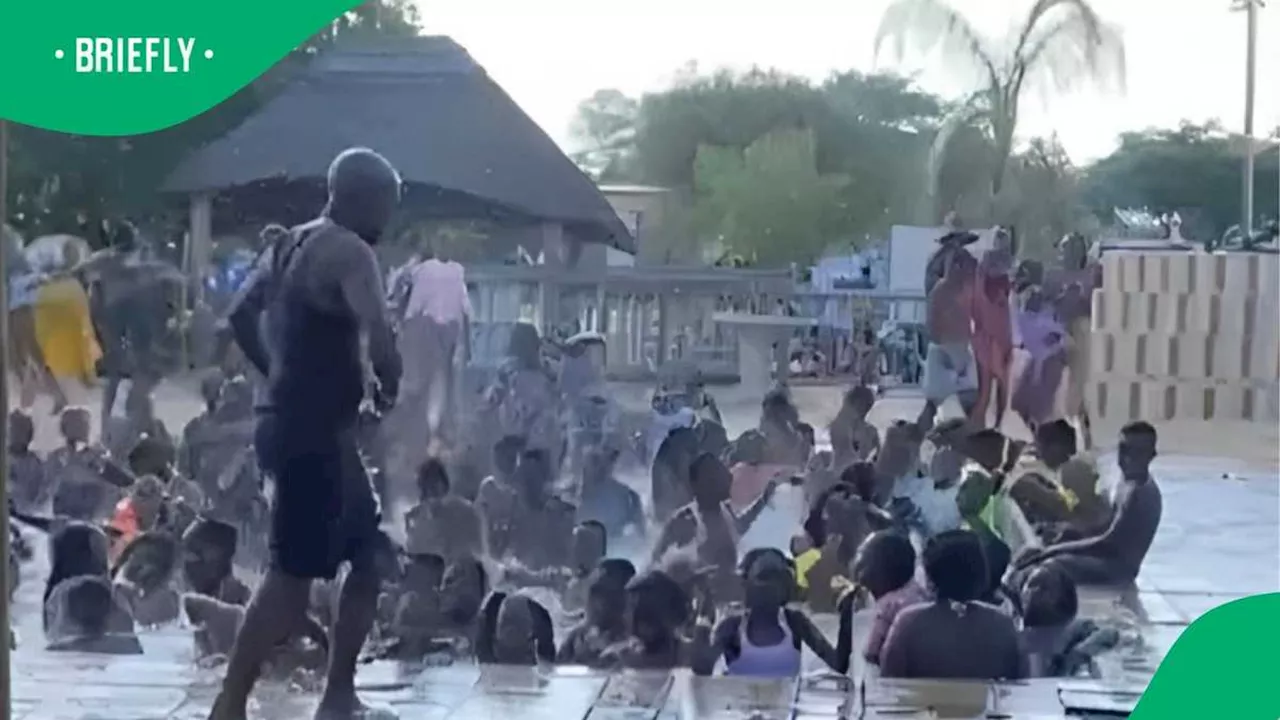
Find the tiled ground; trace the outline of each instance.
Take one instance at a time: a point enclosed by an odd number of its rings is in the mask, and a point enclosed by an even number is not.
[[[1104,664],[1109,686],[1074,684],[1061,694],[1055,680],[1012,688],[968,690],[947,686],[868,686],[866,717],[914,717],[900,712],[885,712],[884,703],[937,705],[960,701],[975,692],[988,707],[1021,718],[1062,718],[1059,695],[1098,704],[1120,691],[1119,703],[1131,702],[1188,622],[1214,607],[1248,594],[1280,591],[1280,476],[1218,460],[1166,457],[1158,462],[1157,475],[1165,496],[1164,521],[1136,589],[1129,593],[1084,591],[1082,612],[1095,617],[1131,616],[1138,642]],[[745,718],[753,715],[743,696],[787,698],[783,703],[760,709],[759,718],[834,718],[858,703],[861,692],[840,693],[802,683],[798,695],[779,688],[744,688],[724,678],[698,684],[679,676],[666,693],[658,680],[660,701],[639,702],[635,696],[654,696],[654,681],[619,678],[606,687],[606,678],[562,669],[540,689],[511,690],[512,684],[527,684],[527,678],[498,678],[491,684],[479,683],[476,668],[434,669],[419,673],[385,664],[363,667],[359,682],[366,698],[392,707],[405,720],[520,718],[524,720],[640,720],[644,718]],[[215,672],[198,670],[190,665],[190,640],[180,628],[144,633],[145,656],[105,658],[43,652],[37,609],[42,578],[30,574],[19,591],[15,623],[23,640],[14,655],[14,718],[25,720],[202,720],[219,678]],[[296,720],[309,717],[315,695],[278,686],[261,687],[253,716],[261,720]],[[639,684],[641,691],[617,688]],[[189,413],[198,406],[185,400]],[[177,429],[183,417],[169,423]]]

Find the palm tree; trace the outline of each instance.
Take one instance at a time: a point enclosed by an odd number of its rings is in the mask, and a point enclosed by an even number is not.
[[[979,31],[970,21],[943,0],[894,0],[884,13],[877,34],[875,49],[877,57],[889,42],[898,61],[904,60],[910,49],[923,54],[939,51],[951,66],[965,71],[975,90],[944,119],[931,149],[927,166],[929,195],[936,198],[938,178],[949,142],[957,130],[971,124],[982,124],[990,134],[994,151],[990,182],[990,200],[1002,191],[1018,121],[1020,101],[1034,83],[1047,80],[1061,92],[1086,79],[1099,83],[1114,77],[1122,90],[1126,63],[1120,31],[1102,20],[1087,0],[1036,0],[1026,15],[1012,27],[1006,39],[990,38]]]

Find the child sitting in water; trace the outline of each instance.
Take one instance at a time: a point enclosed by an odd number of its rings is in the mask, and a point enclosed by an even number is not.
[[[30,448],[35,436],[34,422],[29,414],[19,409],[10,412],[8,419],[9,432],[7,454],[11,501],[17,509],[28,512],[41,510],[51,493],[44,460]]]
[[[619,559],[607,559],[600,561],[589,577],[587,583],[586,618],[571,630],[560,645],[556,658],[559,663],[598,667],[601,663],[601,657],[605,650],[627,639],[627,625],[626,610],[627,606],[626,587],[636,573],[634,566],[630,561]]]
[[[48,650],[123,655],[143,654],[143,649],[131,627],[125,632],[121,609],[113,594],[110,584],[101,577],[81,575],[61,583],[53,598],[58,608],[54,613],[53,626],[48,633]]]
[[[47,464],[48,477],[54,488],[53,515],[76,520],[95,521],[105,516],[114,505],[122,489],[131,486],[134,479],[130,473],[109,457],[104,449],[89,443],[91,419],[88,409],[81,407],[68,407],[60,414],[59,425],[65,444],[50,454]]]
[[[233,562],[238,547],[238,532],[234,526],[217,520],[202,518],[188,528],[182,537],[182,568],[185,585],[189,592],[213,598],[227,604],[240,606],[247,605],[251,596],[248,586],[235,577]]]
[[[545,607],[525,595],[495,592],[488,597],[482,607],[476,646],[476,656],[479,663],[529,666],[554,662],[556,651],[551,617]]]
[[[541,571],[531,571],[519,565],[508,565],[504,570],[502,584],[511,587],[528,587],[532,586],[553,588],[561,593],[562,608],[568,613],[576,613],[583,609],[586,602],[588,582],[592,572],[607,554],[608,544],[606,531],[603,525],[594,521],[584,521],[573,529],[571,544],[571,557],[569,566],[547,568]]]
[[[580,522],[593,520],[601,523],[610,539],[620,538],[629,532],[640,538],[645,537],[647,524],[640,495],[615,477],[615,468],[619,453],[611,448],[601,447],[588,450],[583,459],[582,485],[577,517]]]
[[[174,536],[163,532],[146,532],[132,539],[121,554],[112,573],[116,589],[127,605],[136,622],[145,627],[165,624],[176,620],[179,614],[179,596],[170,584],[178,563],[178,547]]]
[[[1114,647],[1120,638],[1114,629],[1103,629],[1091,620],[1078,618],[1078,597],[1075,580],[1051,562],[1038,567],[1028,575],[1021,591],[1023,614],[1022,641],[1028,655],[1032,677],[1072,677],[1083,673],[1097,677],[1094,656]]]
[[[485,522],[486,544],[493,557],[501,558],[509,551],[511,530],[519,493],[513,481],[518,461],[526,446],[523,436],[504,436],[493,447],[493,458],[494,474],[481,482],[475,505]]]
[[[420,502],[404,514],[408,552],[418,554],[433,553],[441,555],[448,561],[485,555],[484,536],[481,518],[472,503],[451,493],[450,478],[442,462],[434,458],[428,458],[419,469],[417,479]]]
[[[390,615],[381,634],[387,640],[385,648],[375,652],[375,657],[392,657],[399,660],[410,661],[420,660],[433,652],[449,648],[440,644],[436,637],[442,623],[441,615],[440,588],[446,565],[445,559],[438,555],[413,553],[407,558],[397,592],[380,599],[380,609],[391,604]]]
[[[43,598],[43,626],[51,649],[82,650],[120,654],[140,654],[142,649],[136,638],[133,619],[112,591],[107,562],[108,539],[100,528],[71,520],[61,524],[54,530],[50,545],[51,564]],[[97,586],[90,590],[84,586]]]
[[[632,579],[627,586],[629,614],[627,639],[602,652],[600,665],[604,667],[646,670],[667,670],[679,667],[690,667],[693,659],[693,644],[683,638],[678,631],[686,624],[690,616],[690,602],[682,587],[662,570],[650,570]],[[713,608],[704,596],[696,614],[699,618],[697,632],[709,637]]]
[[[765,678],[798,676],[801,670],[802,648],[807,646],[835,672],[842,675],[848,671],[852,646],[852,593],[847,593],[837,602],[841,619],[835,649],[803,612],[787,608],[795,589],[793,564],[781,551],[771,548],[760,548],[748,552],[742,560],[741,569],[745,590],[745,612],[726,616],[717,624],[708,645],[697,649],[693,670],[700,675],[710,675],[719,657],[724,657],[727,675]]]
[[[928,594],[915,580],[916,552],[909,538],[894,531],[880,531],[868,537],[859,548],[853,564],[854,581],[858,586],[867,590],[875,601],[874,619],[863,654],[867,662],[878,666],[885,639],[895,619],[905,607],[929,600]]]

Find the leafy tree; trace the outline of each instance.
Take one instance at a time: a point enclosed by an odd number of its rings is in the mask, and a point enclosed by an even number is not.
[[[701,76],[693,64],[684,69],[673,87],[633,101],[612,90],[600,91],[582,103],[573,127],[580,147],[579,163],[602,179],[651,183],[674,188],[682,195],[693,194],[698,153],[706,147],[734,150],[739,155],[755,141],[774,131],[805,130],[813,135],[817,172],[844,177],[842,204],[848,235],[855,239],[884,232],[893,223],[909,219],[920,190],[923,163],[929,140],[942,116],[942,101],[899,76],[840,72],[819,83],[780,72],[757,69],[746,73],[721,72]],[[696,213],[674,213],[661,234],[664,239],[650,256],[677,262],[702,257],[698,248],[689,246]],[[645,244],[658,243],[654,235],[648,235]],[[706,202],[698,191],[701,208]]]
[[[818,172],[816,143],[811,130],[774,130],[754,142],[745,150],[704,145],[698,150],[695,162],[695,182],[698,195],[694,212],[702,236],[718,242],[726,250],[763,266],[782,266],[793,261],[805,265],[815,260],[826,248],[841,237],[847,217],[842,199],[849,178],[837,175],[823,175]]]
[[[899,60],[907,54],[908,48],[924,53],[940,51],[951,67],[962,69],[975,84],[975,92],[949,115],[936,136],[928,163],[931,194],[936,195],[938,175],[951,139],[960,129],[980,122],[992,139],[994,156],[990,169],[989,189],[992,199],[1003,189],[1024,94],[1044,80],[1062,91],[1084,79],[1100,80],[1124,75],[1124,52],[1119,33],[1101,19],[1087,0],[1036,0],[1003,41],[986,36],[944,0],[895,0],[884,13],[876,39],[877,55],[888,43]]]
[[[1219,237],[1227,228],[1239,222],[1241,211],[1241,179],[1243,158],[1238,138],[1231,137],[1217,121],[1201,124],[1183,122],[1177,129],[1151,129],[1123,134],[1116,150],[1087,169],[1082,188],[1085,201],[1099,216],[1110,217],[1114,208],[1147,208],[1156,213],[1177,211],[1183,220],[1183,235],[1201,240]],[[1278,131],[1270,145],[1255,156],[1255,209],[1259,217],[1276,217],[1280,212],[1277,207],[1278,159],[1274,142],[1280,140]]]
[[[1069,232],[1088,229],[1094,220],[1082,203],[1080,188],[1081,173],[1071,162],[1056,136],[1049,138],[1034,138],[1026,150],[1013,156],[1007,169],[1009,181],[1005,190],[997,200],[997,213],[1016,229],[1022,255],[1043,260],[1054,258],[1056,242]]]
[[[574,161],[595,178],[604,182],[632,179],[635,169],[635,135],[640,103],[615,89],[601,89],[579,104],[570,131],[573,139],[580,149],[572,154]]]

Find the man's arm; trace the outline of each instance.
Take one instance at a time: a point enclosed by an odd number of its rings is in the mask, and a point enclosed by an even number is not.
[[[263,376],[269,375],[270,361],[260,329],[260,319],[265,308],[274,252],[269,248],[260,254],[257,262],[231,301],[228,316],[228,320],[235,341],[250,364]]]
[[[384,287],[378,263],[371,247],[354,236],[343,242],[344,249],[336,266],[342,297],[367,335],[369,357],[380,386],[380,396],[393,400],[397,395],[401,374],[401,360],[397,349],[394,335],[386,313]]]
[[[1114,539],[1119,533],[1118,528],[1124,515],[1128,511],[1127,502],[1117,507],[1108,528],[1101,534],[1093,537],[1053,545],[1033,554],[1034,561],[1038,562],[1067,553],[1094,553],[1106,547],[1114,546]]]

